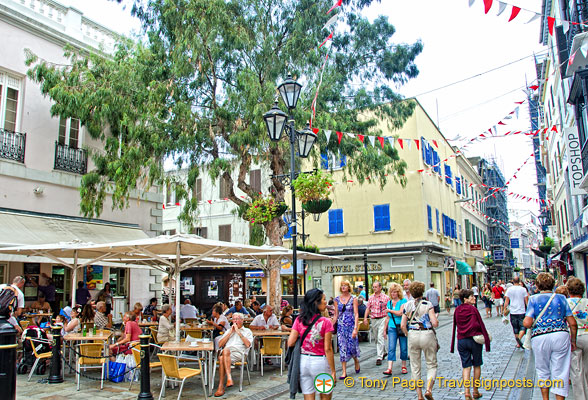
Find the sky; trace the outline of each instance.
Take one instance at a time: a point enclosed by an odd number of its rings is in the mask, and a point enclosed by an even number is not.
[[[536,83],[534,56],[545,54],[546,48],[540,44],[540,19],[527,23],[534,14],[524,10],[512,21],[507,23],[512,5],[541,13],[541,0],[507,0],[509,5],[501,16],[497,16],[498,0],[494,3],[488,14],[484,13],[484,0],[476,0],[470,9],[468,0],[381,0],[364,13],[370,20],[381,14],[387,16],[396,29],[393,40],[398,43],[412,43],[420,39],[425,47],[415,61],[420,71],[419,76],[397,90],[406,97],[416,97],[447,139],[471,138],[491,128],[517,107],[516,102],[526,100],[525,87]],[[468,146],[466,156],[483,156],[497,161],[507,181],[533,152],[531,141],[527,136],[486,139],[473,146]],[[114,1],[100,0],[59,0],[65,4],[78,8],[84,15],[109,28],[122,33],[128,33],[139,28],[139,24],[130,17],[131,0],[123,0],[122,5]],[[535,167],[530,159],[509,186],[509,191],[537,198]],[[498,133],[513,130],[530,131],[528,106],[526,102],[519,108],[519,117],[504,121],[508,125],[498,128]],[[509,207],[537,211],[538,206],[509,198]],[[481,75],[458,84],[451,84],[476,75]],[[427,92],[449,85],[444,89]],[[465,142],[452,142],[459,145]]]

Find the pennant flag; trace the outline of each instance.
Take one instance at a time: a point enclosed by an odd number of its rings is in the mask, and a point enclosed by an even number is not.
[[[312,128],[313,133],[316,135],[319,133],[319,128]]]
[[[541,17],[541,14],[537,13],[533,14],[535,15],[526,23],[528,24],[536,20]]]
[[[395,139],[394,137],[388,137],[388,140],[392,148],[393,147],[394,149]]]
[[[515,104],[519,104],[519,105],[524,103],[524,99],[523,101],[517,102],[515,102]]]
[[[495,135],[497,134],[497,129],[495,124],[493,127],[494,128],[492,128]]]
[[[569,29],[570,26],[568,21],[562,21],[562,26],[565,34],[566,33],[570,30]]]
[[[549,33],[553,36],[554,25],[555,23],[555,18],[550,16],[548,17],[547,17]]]
[[[324,26],[324,29],[331,30],[331,28],[337,21],[339,17],[339,14],[335,14],[334,16],[330,18]]]
[[[379,140],[382,149],[384,149],[385,140],[384,137],[378,137],[378,142]]]
[[[492,5],[493,1],[494,0],[483,0],[484,2],[485,10],[485,14],[489,14],[488,13]]]
[[[475,2],[475,0],[469,0],[469,5],[470,9]]]
[[[505,9],[507,4],[501,1],[499,1],[499,9],[497,15],[498,16],[499,16],[503,13]]]
[[[518,119],[519,117],[519,109],[518,105],[515,109],[516,118]]]
[[[338,144],[342,143],[341,142],[341,141],[343,134],[342,132],[336,131],[336,133],[338,140]]]
[[[420,151],[420,140],[418,139],[416,139],[414,140],[418,151],[419,149]]]
[[[407,140],[408,148],[410,151],[412,147],[412,142],[411,140]]]
[[[320,49],[326,42],[333,38],[333,32],[331,32],[327,38],[320,44],[318,48]]]
[[[212,204],[212,200],[207,200],[209,204]]]
[[[440,148],[439,147],[436,140],[432,140],[432,142],[436,148]]]
[[[337,2],[328,10],[327,14],[328,14],[333,10],[336,8],[341,6],[342,4],[342,0],[337,0]]]
[[[501,121],[497,123],[499,124],[497,125],[507,125]]]
[[[510,17],[508,21],[509,22],[511,21],[517,17],[521,10],[521,8],[514,6],[513,5]]]
[[[537,85],[531,85],[533,86],[529,86],[529,89],[534,90],[536,90],[540,87]]]
[[[359,142],[364,143],[364,135],[357,135],[357,138],[361,141]]]
[[[331,130],[325,130],[326,141],[327,145],[329,143],[332,132]]]
[[[580,48],[580,50],[585,59],[588,52],[588,43],[584,43]]]
[[[557,127],[556,125],[553,125],[551,129],[551,131],[555,131],[556,133],[558,132]]]
[[[403,139],[400,139],[399,137],[398,142],[400,146],[402,150],[403,148],[404,150],[403,143]]]
[[[577,50],[570,56],[569,61],[569,65],[571,66],[573,64],[574,60],[575,57],[579,49]]]
[[[355,137],[352,133],[346,132],[346,135],[351,138],[354,138]]]
[[[369,139],[371,143],[372,147],[375,147],[375,136],[368,136]]]

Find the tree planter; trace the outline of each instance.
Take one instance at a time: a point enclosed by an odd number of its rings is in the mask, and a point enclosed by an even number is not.
[[[547,254],[549,254],[551,252],[552,246],[546,245],[539,245],[539,250],[544,253]]]
[[[318,214],[326,212],[331,206],[333,202],[329,199],[323,199],[319,200],[310,200],[302,204],[303,209],[309,213]]]

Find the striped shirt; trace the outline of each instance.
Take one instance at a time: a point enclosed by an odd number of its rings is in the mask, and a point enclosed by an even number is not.
[[[385,317],[386,304],[391,300],[387,295],[381,292],[379,295],[374,295],[376,294],[370,296],[367,305],[369,309],[369,316],[376,319]]]

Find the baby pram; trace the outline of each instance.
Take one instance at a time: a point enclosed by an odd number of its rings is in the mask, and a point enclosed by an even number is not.
[[[17,374],[26,374],[30,369],[35,368],[38,375],[43,375],[46,370],[46,359],[37,359],[33,351],[33,345],[37,353],[37,354],[48,353],[51,349],[50,345],[47,343],[48,339],[45,331],[36,326],[26,327],[22,335],[23,343],[23,355],[17,367]],[[36,338],[42,341],[35,341]]]

